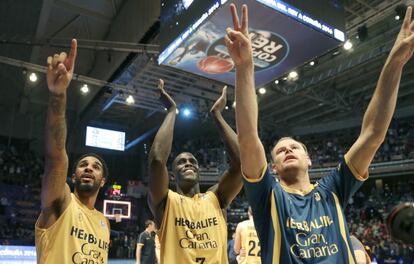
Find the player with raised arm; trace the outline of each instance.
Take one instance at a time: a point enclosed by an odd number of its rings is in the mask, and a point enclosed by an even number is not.
[[[242,18],[240,23],[235,5],[230,5],[234,28],[227,28],[226,45],[236,67],[236,120],[242,170],[246,194],[253,211],[254,220],[261,244],[262,263],[281,263],[285,264],[302,263],[356,263],[351,243],[344,212],[350,198],[368,177],[368,168],[377,150],[383,141],[395,109],[402,71],[404,66],[412,56],[414,48],[414,24],[411,20],[412,8],[408,7],[400,32],[382,70],[377,86],[363,118],[361,133],[335,169],[330,172],[315,184],[311,184],[308,171],[311,162],[305,145],[289,137],[280,139],[272,149],[272,170],[268,167],[264,149],[258,134],[258,110],[254,82],[254,67],[251,43],[248,30],[248,13],[246,4],[242,8]],[[278,179],[271,174],[277,174]]]
[[[174,126],[176,115],[176,104],[164,88],[164,82],[160,80],[159,88],[161,95],[160,99],[168,110],[167,114],[154,140],[150,153],[149,205],[155,217],[156,222],[159,227],[159,237],[161,245],[161,263],[177,264],[188,263],[227,263],[227,226],[223,212],[242,188],[242,184],[237,137],[235,133],[225,121],[221,114],[226,104],[226,86],[223,92],[210,111],[223,141],[230,161],[229,167],[224,173],[217,184],[212,187],[205,193],[200,193],[199,181],[200,181],[198,160],[190,152],[183,152],[176,157],[173,162],[173,172],[176,183],[176,192],[168,189],[169,181],[167,166],[167,161],[171,151]]]
[[[67,89],[73,76],[77,51],[77,41],[73,38],[69,55],[63,52],[47,58],[47,84],[50,92],[45,133],[46,148],[45,159],[45,173],[42,181],[41,194],[41,212],[35,226],[35,238],[38,263],[107,263],[110,230],[109,223],[102,213],[94,208],[99,190],[104,184],[108,174],[108,169],[103,159],[97,155],[92,153],[84,155],[75,162],[73,170],[72,179],[74,186],[74,193],[71,193],[70,189],[66,182],[68,171],[68,157],[66,151],[66,134],[67,134],[65,117],[66,107]]]

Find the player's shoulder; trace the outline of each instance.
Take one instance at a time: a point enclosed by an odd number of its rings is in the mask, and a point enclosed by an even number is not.
[[[240,224],[237,224],[241,227],[239,228],[246,228],[249,224],[249,220],[245,220],[238,223]]]

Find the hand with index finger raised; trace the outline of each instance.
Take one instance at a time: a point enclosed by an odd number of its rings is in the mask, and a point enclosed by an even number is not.
[[[54,94],[61,94],[65,93],[73,76],[75,62],[77,54],[77,42],[74,38],[71,43],[71,49],[69,55],[64,52],[50,56],[47,59],[47,66],[48,64],[47,73],[47,82],[49,91]]]

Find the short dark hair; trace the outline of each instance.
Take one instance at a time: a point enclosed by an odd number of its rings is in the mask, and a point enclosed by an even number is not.
[[[77,167],[80,161],[86,157],[94,157],[100,161],[102,165],[103,169],[103,178],[108,178],[108,175],[109,173],[107,165],[103,158],[98,155],[95,153],[87,153],[78,158],[73,165],[73,173],[75,173]]]
[[[154,224],[155,224],[154,221],[150,220],[146,220],[145,223],[145,227],[146,229],[149,225]]]
[[[189,154],[194,157],[194,158],[197,162],[198,164],[198,161],[196,157],[190,152],[186,151],[179,153],[174,159],[172,165],[173,163],[173,169],[175,168],[176,164],[178,161],[178,157],[181,155],[186,153]]]

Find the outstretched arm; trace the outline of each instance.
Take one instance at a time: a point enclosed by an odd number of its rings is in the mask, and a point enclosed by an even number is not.
[[[402,71],[404,66],[412,56],[414,48],[414,22],[411,22],[412,7],[408,7],[406,13],[402,26],[395,43],[387,59],[380,75],[378,83],[364,116],[362,126],[361,132],[358,138],[346,155],[346,159],[354,168],[359,175],[364,175],[367,171],[370,164],[377,150],[383,142],[395,110]]]
[[[245,4],[242,8],[242,24],[240,25],[235,5],[231,3],[230,7],[233,20],[234,29],[228,28],[225,40],[229,53],[235,64],[236,70],[236,120],[241,162],[242,170],[244,174],[247,178],[259,178],[263,170],[267,163],[264,149],[258,135],[258,108],[255,89],[254,78],[254,67],[251,43],[248,30],[248,10]]]
[[[239,149],[236,134],[223,118],[222,113],[226,105],[227,97],[226,99],[227,86],[225,86],[219,99],[215,103],[211,109],[210,112],[214,120],[224,144],[226,152],[230,160],[229,169],[225,171],[221,178],[215,191],[216,194],[220,202],[221,208],[226,208],[240,191],[242,187],[242,181],[240,159]]]
[[[65,147],[66,141],[66,127],[65,118],[67,89],[72,79],[77,50],[77,41],[73,39],[71,45],[71,50],[68,56],[63,52],[47,59],[48,66],[47,73],[47,83],[50,94],[47,114],[47,118],[45,132],[46,152],[45,157],[45,174],[42,181],[41,198],[41,205],[42,209],[38,224],[42,228],[46,228],[53,224],[68,205],[70,200],[70,190],[66,183],[68,167],[68,158]]]
[[[158,87],[160,91],[160,100],[167,109],[168,112],[154,139],[149,156],[149,206],[154,216],[158,226],[161,224],[165,203],[164,203],[168,193],[169,178],[167,166],[167,162],[171,151],[176,113],[176,105],[174,101],[164,89],[164,82],[160,79]]]

